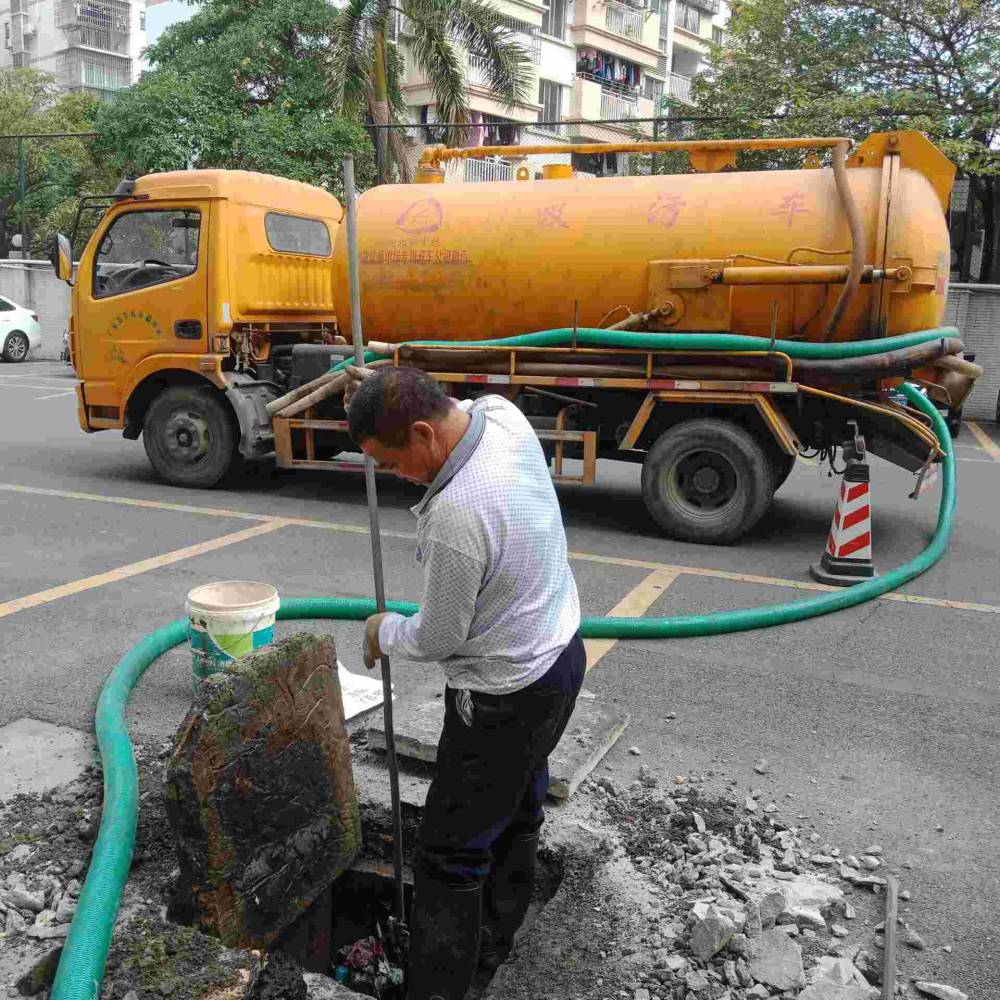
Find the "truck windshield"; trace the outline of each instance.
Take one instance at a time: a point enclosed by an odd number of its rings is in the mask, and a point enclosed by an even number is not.
[[[94,259],[94,296],[101,297],[110,296],[185,277],[197,270],[200,229],[200,212],[189,209],[170,210],[143,210],[130,212],[117,218],[103,236]]]

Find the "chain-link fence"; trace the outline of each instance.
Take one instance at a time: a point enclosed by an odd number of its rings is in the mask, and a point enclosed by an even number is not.
[[[577,176],[630,176],[671,171],[679,166],[670,154],[648,154],[614,151],[613,146],[640,141],[665,141],[686,139],[692,134],[692,122],[667,118],[640,118],[625,117],[599,120],[567,120],[525,123],[495,120],[469,126],[453,126],[437,124],[418,124],[395,128],[405,152],[404,177],[412,177],[421,155],[428,146],[443,145],[454,147],[505,147],[503,154],[449,161],[445,164],[445,182],[479,182],[515,180],[526,171],[529,178],[541,178],[545,166],[560,165],[571,167]],[[594,150],[585,152],[561,151],[559,147],[573,144],[604,145],[611,151]],[[544,152],[520,152],[521,147],[546,147]]]

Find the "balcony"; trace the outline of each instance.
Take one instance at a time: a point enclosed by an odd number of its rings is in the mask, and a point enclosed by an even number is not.
[[[606,87],[601,87],[601,94],[600,113],[602,119],[625,119],[638,117],[638,94],[629,94]]]
[[[643,37],[644,16],[643,11],[629,6],[616,0],[608,0],[606,8],[605,20],[608,30],[634,41],[641,42]]]
[[[691,94],[692,78],[674,73],[670,73],[668,80],[669,95],[688,103],[692,103]]]
[[[650,69],[656,65],[660,17],[649,15],[648,10],[623,0],[576,0],[572,6],[572,18],[568,40],[576,46],[598,50]]]

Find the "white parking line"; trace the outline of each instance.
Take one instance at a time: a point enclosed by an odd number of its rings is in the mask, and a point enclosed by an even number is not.
[[[62,391],[42,396],[32,397],[34,401],[48,400],[69,395],[70,396],[76,396],[75,390],[64,390]]]
[[[57,388],[57,386],[51,385],[44,385],[21,382],[15,382],[3,387],[16,388],[22,388],[38,390],[52,390]],[[63,391],[70,392],[75,392],[75,388],[66,387]],[[1,379],[0,381],[0,386],[4,385]]]

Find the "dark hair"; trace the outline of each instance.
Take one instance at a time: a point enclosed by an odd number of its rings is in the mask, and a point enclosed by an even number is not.
[[[392,447],[402,447],[408,442],[410,427],[418,421],[432,421],[446,415],[452,404],[438,382],[419,369],[404,367],[382,367],[364,381],[353,396],[348,412],[348,423],[351,437],[359,445],[368,438],[375,438],[383,444]]]

